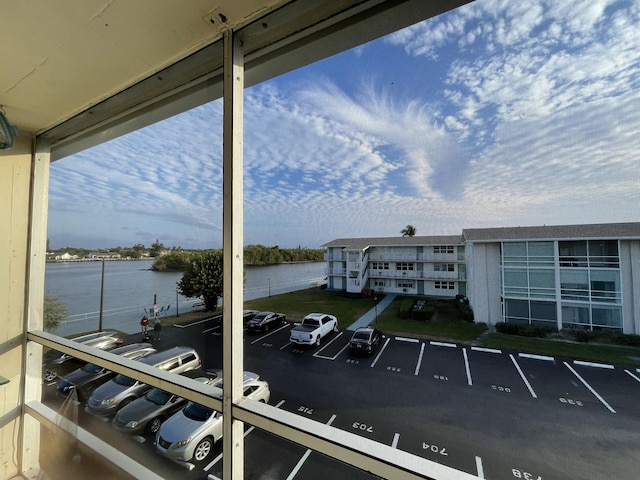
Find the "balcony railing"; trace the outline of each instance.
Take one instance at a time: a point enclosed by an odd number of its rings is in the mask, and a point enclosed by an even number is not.
[[[477,477],[352,433],[344,431],[250,399],[243,398],[231,406],[231,411],[225,410],[224,414],[277,436],[288,439],[310,449],[383,478],[414,480],[429,478],[436,480],[473,480]],[[211,395],[211,386],[143,364],[105,352],[41,331],[32,331],[27,334],[28,340],[63,352],[85,361],[98,365],[219,411],[223,412],[223,403]],[[156,474],[138,464],[123,452],[115,449],[76,425],[66,431],[83,444],[116,465],[125,466],[139,478],[159,478]],[[40,402],[32,402],[25,406],[26,413],[45,425],[56,425],[63,428],[71,423]]]

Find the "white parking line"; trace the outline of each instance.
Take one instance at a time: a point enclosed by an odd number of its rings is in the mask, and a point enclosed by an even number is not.
[[[640,382],[640,378],[629,371],[625,369],[624,371],[630,376],[637,381]]]
[[[422,342],[421,349],[416,367],[414,375],[417,376],[419,372],[423,356],[425,347],[425,344],[423,343]]]
[[[463,348],[463,354],[465,362],[465,368],[468,380],[468,385],[471,386],[473,385],[470,371],[470,367],[467,354],[466,348]]]
[[[341,331],[334,338],[318,351],[312,355],[314,356],[314,357],[331,360],[335,360],[340,353],[345,349],[347,348],[348,344],[335,355],[336,356],[330,357],[322,355],[321,356],[321,352],[327,348],[345,332]]]
[[[395,337],[395,340],[404,342],[415,343],[419,343],[419,340],[414,338],[400,337]]]
[[[519,353],[518,356],[522,358],[534,359],[536,360],[551,361],[551,362],[555,361],[555,358],[553,357],[540,355],[524,353]]]
[[[265,334],[256,339],[251,342],[252,345],[263,340],[264,339],[286,328],[290,327],[291,326],[287,324],[275,330]]]
[[[457,345],[452,343],[441,342],[435,341],[430,341],[430,345],[435,346],[447,347],[452,348],[457,348]]]
[[[537,396],[532,387],[523,373],[519,365],[516,360],[512,354],[508,355],[511,359],[518,372],[531,394],[533,398],[537,398]]]
[[[397,448],[397,446],[399,439],[400,434],[399,433],[395,433],[394,436],[391,446],[393,449]]]
[[[483,479],[485,478],[484,475],[483,467],[481,457],[476,456],[475,458],[477,470],[477,476],[479,479]]]
[[[471,350],[481,352],[488,353],[501,354],[502,352],[501,350],[497,349],[481,347],[477,347],[473,346],[472,345]]]
[[[380,350],[378,354],[370,366],[370,367],[374,367],[378,360],[389,343],[391,339],[392,338],[387,338],[386,342]]]
[[[209,470],[217,463],[222,459],[223,455],[221,452],[220,454],[207,465],[203,468],[203,471],[207,471]],[[256,427],[252,426],[244,433],[244,437],[245,437],[255,429],[255,428]],[[285,400],[281,400],[278,404],[275,405],[275,408],[279,408],[284,402],[285,404]],[[214,480],[212,479],[221,480],[209,473],[208,478]]]
[[[297,474],[311,453],[312,451],[311,449],[307,449],[305,453],[298,462],[287,478],[286,480],[292,480]],[[330,426],[336,417],[335,413],[326,424]]]
[[[608,369],[614,369],[614,365],[596,363],[583,361],[574,360],[573,363],[576,365],[586,366],[599,368]]]
[[[591,392],[603,405],[613,413],[617,413],[597,392],[578,374],[565,360],[564,364]]]

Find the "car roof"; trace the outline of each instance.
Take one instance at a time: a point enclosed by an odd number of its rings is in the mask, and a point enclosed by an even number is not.
[[[198,356],[197,352],[193,348],[184,346],[177,346],[150,355],[141,359],[140,362],[152,365],[163,362],[177,356],[188,352],[193,353]]]

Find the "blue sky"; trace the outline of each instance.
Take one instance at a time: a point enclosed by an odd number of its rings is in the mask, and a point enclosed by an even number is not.
[[[480,1],[246,90],[244,154],[245,244],[315,247],[339,237],[398,236],[407,224],[415,225],[418,235],[459,234],[463,228],[640,221],[640,2],[633,0]],[[54,163],[51,167],[48,238],[52,249],[67,246],[94,248],[154,243],[187,248],[220,248],[222,241],[222,101],[217,101]]]

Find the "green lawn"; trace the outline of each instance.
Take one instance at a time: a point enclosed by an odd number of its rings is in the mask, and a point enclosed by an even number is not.
[[[602,363],[635,366],[640,366],[640,348],[615,346],[611,345],[577,343],[554,339],[529,338],[499,333],[490,333],[480,340],[480,345],[492,348],[509,349],[524,353],[531,353],[543,355],[564,357]]]
[[[374,306],[374,300],[362,298],[351,298],[341,295],[337,292],[313,288],[304,290],[247,301],[244,305],[244,309],[264,310],[284,313],[289,321],[300,322],[308,313],[317,312],[331,314],[337,317],[339,328],[343,329],[348,327]]]
[[[400,318],[400,305],[405,297],[398,296],[387,309],[379,313],[377,322],[378,328],[388,333],[392,333],[396,335],[410,335],[440,340],[445,340],[461,342],[469,342],[474,340],[487,329],[486,325],[473,323],[460,319],[453,308],[441,308],[432,320],[426,322]]]

